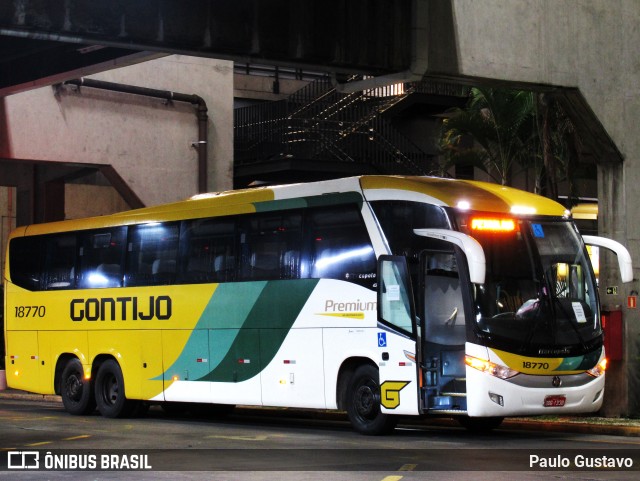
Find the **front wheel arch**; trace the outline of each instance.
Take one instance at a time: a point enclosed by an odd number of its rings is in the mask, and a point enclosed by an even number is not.
[[[367,435],[378,435],[387,434],[394,430],[397,420],[396,416],[383,413],[381,409],[380,396],[379,369],[375,366],[368,363],[359,366],[355,369],[348,382],[346,392],[346,408],[349,419],[356,432]]]
[[[344,360],[339,368],[336,387],[336,404],[338,409],[346,411],[347,403],[347,389],[352,376],[357,368],[366,364],[376,367],[375,363],[371,359],[364,357],[353,357]]]

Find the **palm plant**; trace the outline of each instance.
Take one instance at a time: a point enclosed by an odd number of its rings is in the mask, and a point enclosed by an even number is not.
[[[443,166],[445,170],[454,165],[472,165],[487,173],[494,181],[504,185],[509,184],[515,165],[529,165],[533,157],[531,147],[536,125],[535,97],[532,92],[478,87],[472,89],[470,99],[466,108],[457,108],[450,111],[450,116],[443,121],[440,143],[440,148],[445,160]],[[473,138],[473,145],[468,145],[465,138]]]
[[[548,93],[536,93],[529,91],[485,88],[472,88],[467,107],[449,110],[449,116],[443,121],[439,144],[444,161],[441,165],[442,175],[453,165],[471,165],[487,173],[494,181],[503,185],[509,185],[516,168],[533,172],[535,180],[532,191],[557,199],[559,181],[568,183],[570,197],[576,197],[575,178],[580,169],[578,150],[580,141],[573,124],[560,105],[556,97]]]

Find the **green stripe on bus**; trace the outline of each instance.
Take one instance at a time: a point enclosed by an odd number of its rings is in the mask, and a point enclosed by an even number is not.
[[[269,281],[255,281],[253,282],[243,282],[223,283],[218,285],[211,299],[197,324],[196,329],[216,329],[220,328],[231,329],[237,329],[242,328],[251,311],[263,292]]]
[[[170,379],[175,373],[182,377],[188,372],[189,379],[195,379],[205,376],[222,361],[232,345],[260,295],[267,284],[267,280],[257,282],[227,283],[218,285],[178,358],[163,375],[154,380]],[[202,362],[198,363],[196,359],[207,359],[206,363]],[[210,329],[214,329],[215,336],[209,335]],[[210,344],[209,337],[213,338]]]
[[[270,281],[264,289],[255,303],[244,324],[220,363],[208,374],[198,379],[202,381],[225,382],[241,382],[252,378],[271,362],[318,282],[318,279],[303,279],[292,281]],[[215,341],[211,347],[217,348]],[[217,331],[212,331],[214,337]]]
[[[363,201],[363,196],[358,192],[345,192],[343,193],[338,193],[304,197],[289,199],[284,199],[255,203],[256,212],[265,212],[313,207],[347,204],[356,204],[361,208]]]
[[[183,379],[203,381],[238,382],[246,380],[256,375],[272,360],[318,282],[318,279],[265,281],[219,284],[177,360],[156,380],[169,379],[176,374]],[[206,358],[207,362],[198,361]]]
[[[565,358],[559,366],[554,370],[559,371],[574,371],[589,370],[595,366],[600,358],[602,350],[601,348],[585,355]]]

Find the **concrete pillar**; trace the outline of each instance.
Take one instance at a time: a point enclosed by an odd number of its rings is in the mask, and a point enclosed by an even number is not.
[[[493,0],[443,0],[439,2],[415,0],[428,10],[429,48],[427,76],[459,80],[468,84],[487,83],[525,88],[552,89],[559,87],[577,89],[585,100],[586,111],[598,119],[602,133],[602,138],[611,139],[623,159],[622,163],[612,163],[608,155],[595,159],[599,164],[600,233],[624,243],[631,252],[637,278],[640,267],[640,149],[640,136],[636,133],[640,115],[640,65],[637,54],[637,46],[640,42],[640,4],[635,0],[608,2],[597,0],[523,0],[515,1]],[[605,291],[600,294],[605,306],[622,306],[625,327],[624,360],[618,365],[614,364],[608,376],[604,411],[609,415],[640,415],[640,322],[638,310],[626,309],[626,297],[632,290],[640,291],[639,283],[635,280],[629,285],[620,285],[614,257],[603,254],[600,287],[619,285],[619,296],[608,296]]]

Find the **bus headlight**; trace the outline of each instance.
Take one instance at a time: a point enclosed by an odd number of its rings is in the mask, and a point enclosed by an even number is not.
[[[501,379],[507,379],[519,374],[519,372],[504,366],[493,363],[489,361],[466,355],[465,356],[465,363],[469,366],[482,372],[485,372]]]
[[[587,375],[588,374],[594,377],[599,377],[604,374],[605,370],[606,370],[608,361],[607,358],[602,358],[598,364],[591,369],[587,371]]]

